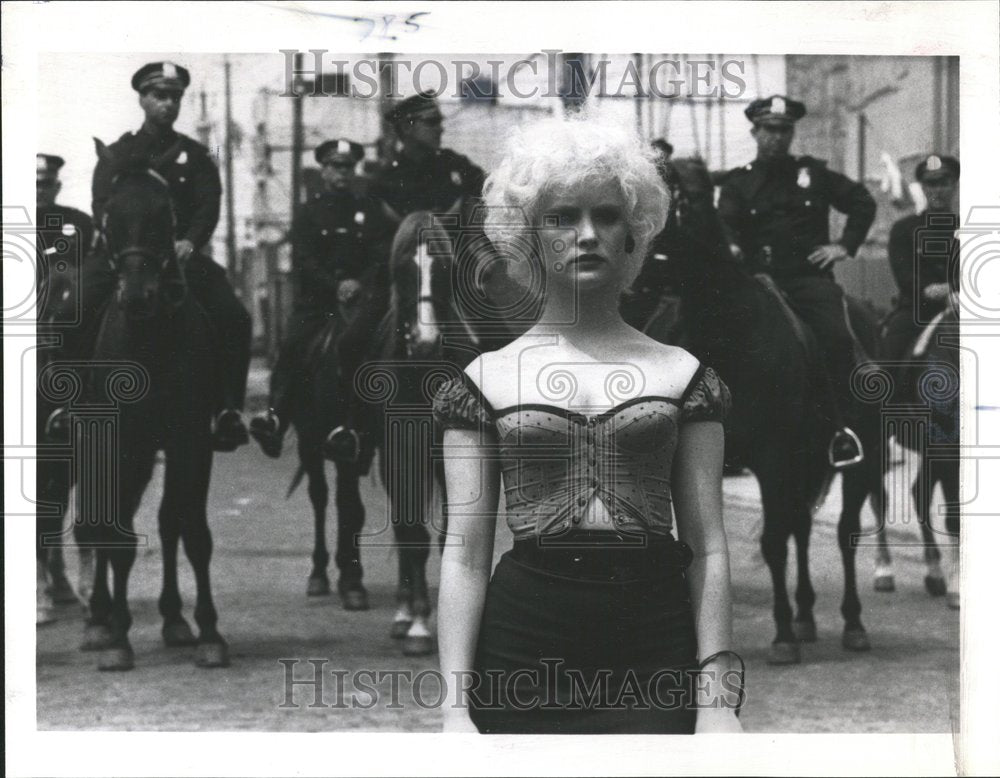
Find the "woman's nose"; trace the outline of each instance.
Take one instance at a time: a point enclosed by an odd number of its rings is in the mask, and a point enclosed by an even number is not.
[[[577,230],[577,242],[581,245],[592,245],[596,242],[597,238],[593,223],[589,215],[584,214],[580,219]]]

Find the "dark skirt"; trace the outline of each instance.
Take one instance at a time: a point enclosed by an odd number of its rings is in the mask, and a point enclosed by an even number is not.
[[[536,540],[520,541],[501,558],[488,587],[478,643],[473,687],[469,694],[471,718],[481,733],[587,734],[616,733],[693,734],[696,713],[690,702],[697,652],[695,626],[685,571],[691,559],[690,548],[670,538],[645,544],[645,548],[626,548],[620,544],[608,546],[608,539],[617,533],[576,532],[566,538],[578,545],[540,548]]]

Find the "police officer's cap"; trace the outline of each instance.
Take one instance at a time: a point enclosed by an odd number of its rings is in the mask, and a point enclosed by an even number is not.
[[[931,154],[917,164],[915,171],[915,177],[918,182],[922,182],[928,179],[936,179],[947,176],[957,180],[960,174],[960,163],[956,158],[944,155]]]
[[[441,115],[435,95],[432,91],[426,90],[418,94],[413,95],[397,102],[386,111],[386,118],[391,124],[396,125],[405,120],[410,120],[418,116],[427,115]]]
[[[36,155],[36,168],[37,172],[47,172],[56,173],[64,166],[65,160],[61,157],[57,155],[45,154],[40,153]]]
[[[347,157],[351,162],[355,164],[365,157],[363,146],[361,144],[342,138],[325,141],[316,148],[314,154],[316,161],[321,164],[327,159],[333,157]]]
[[[803,103],[780,95],[774,95],[770,97],[754,100],[744,111],[747,118],[756,125],[761,123],[792,124],[803,117],[806,113],[806,108]]]
[[[140,68],[133,76],[131,82],[132,88],[139,92],[140,94],[153,87],[183,91],[190,85],[190,74],[188,70],[181,66],[168,61],[149,63]]]

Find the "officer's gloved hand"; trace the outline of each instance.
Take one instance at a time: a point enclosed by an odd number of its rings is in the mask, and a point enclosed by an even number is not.
[[[194,252],[194,244],[189,240],[183,239],[175,242],[175,252],[179,261],[183,264],[189,259]]]

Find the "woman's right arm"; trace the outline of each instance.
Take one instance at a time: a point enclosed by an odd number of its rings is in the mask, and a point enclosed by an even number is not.
[[[494,452],[479,430],[449,429],[444,432],[444,455],[448,510],[448,535],[441,563],[438,614],[441,671],[449,692],[443,713],[445,732],[477,731],[469,715],[467,690],[473,687],[472,669],[487,586],[491,575],[497,510],[500,490],[500,468]]]

